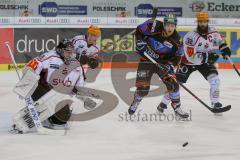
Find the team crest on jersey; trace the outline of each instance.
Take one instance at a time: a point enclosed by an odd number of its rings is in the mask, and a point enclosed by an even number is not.
[[[187,47],[187,53],[189,57],[192,57],[194,53],[194,48],[192,47]]]
[[[174,46],[172,44],[167,41],[164,41],[164,45],[168,47],[168,48],[172,48]]]

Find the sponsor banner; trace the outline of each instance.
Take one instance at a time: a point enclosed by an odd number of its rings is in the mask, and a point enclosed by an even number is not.
[[[240,18],[240,13],[239,15],[240,9],[240,1],[236,0],[227,0],[229,1],[223,0],[217,0],[219,1],[211,0],[190,0],[185,3],[188,3],[189,8],[186,8],[184,12],[189,13],[190,11],[190,15],[192,15],[197,12],[204,11],[210,12],[209,13],[211,17],[220,18]]]
[[[26,63],[31,59],[42,54],[43,53],[52,50],[54,50],[56,46],[62,39],[67,38],[71,38],[77,35],[86,33],[87,28],[41,28],[15,28],[14,34],[15,52],[16,53],[15,58],[18,63]],[[131,62],[132,61],[136,60],[137,55],[132,53],[134,50],[134,35],[130,35],[125,39],[120,41],[111,49],[102,53],[103,61],[111,61],[112,54],[123,53],[127,53],[125,54],[131,53],[130,58]],[[98,45],[102,47],[107,45],[107,43],[116,41],[122,36],[134,30],[129,28],[128,29],[110,28],[102,28],[102,33],[101,40],[99,40]]]
[[[31,59],[42,54],[43,53],[47,51],[54,50],[56,46],[59,42],[60,41],[65,38],[71,38],[76,35],[80,34],[82,32],[84,33],[86,29],[72,28],[64,28],[60,29],[56,28],[15,28],[14,30],[14,34],[15,54],[15,58],[18,63],[25,63],[29,61]]]
[[[152,17],[153,12],[153,8],[158,8],[157,9],[157,16],[164,16],[169,13],[172,13],[179,17],[183,16],[182,15],[182,7],[158,7],[154,5],[154,7],[153,6],[153,5],[148,3],[146,4],[141,4],[143,3],[139,4],[136,8],[135,6],[135,16],[140,17]]]
[[[131,25],[136,26],[144,22],[146,19],[132,18],[115,18],[111,17],[113,18],[108,18],[108,24],[115,25],[126,25],[124,26],[128,25]]]
[[[103,62],[100,68],[106,69],[113,68],[136,68],[138,67],[138,63],[137,61],[135,62]],[[217,64],[216,62],[216,67],[220,69],[233,69],[232,65],[230,63],[226,62],[218,62]],[[0,71],[11,71],[15,70],[14,66],[12,65],[14,64],[0,64]],[[24,63],[18,63],[17,66],[18,69],[21,70],[25,67],[26,64]],[[235,64],[235,65],[239,70],[240,68],[240,64],[238,60]],[[84,66],[84,68],[89,68],[86,66]]]
[[[108,23],[108,18],[106,17],[98,18],[100,17],[74,17],[70,18],[70,24],[86,25],[107,25]]]
[[[70,24],[70,19],[67,17],[46,17],[45,22],[46,24],[51,25],[58,25],[61,24],[59,25],[64,24],[62,25],[66,24]]]
[[[36,6],[35,5],[34,1],[24,0],[1,0],[0,3],[0,15],[3,17],[17,17],[30,16],[34,16],[34,11],[32,6]]]
[[[4,25],[15,24],[14,19],[16,18],[12,17],[0,17],[0,25]]]
[[[128,8],[127,1],[125,0],[113,0],[109,1],[99,0],[100,1],[95,1],[91,3],[88,5],[89,9],[89,16],[93,16],[108,17],[127,17],[132,16],[130,10],[130,8]]]
[[[14,43],[14,29],[12,28],[0,28],[0,64],[10,63],[12,62],[10,56],[10,55],[6,46],[5,44],[7,41],[12,49],[13,49]]]
[[[14,33],[15,55],[16,59],[18,63],[25,63],[31,59],[42,54],[43,53],[55,49],[55,47],[59,42],[61,40],[65,38],[71,38],[77,35],[86,33],[86,28],[26,28],[15,28]],[[128,61],[137,61],[139,56],[135,54],[135,37],[132,35],[128,35],[126,38],[119,41],[117,40],[134,29],[130,28],[102,28],[102,33],[101,40],[99,40],[98,45],[102,48],[108,44],[118,41],[116,44],[108,49],[101,53],[102,55],[103,61],[107,62],[111,61],[113,56],[119,54],[125,54]],[[233,29],[219,28],[220,33],[225,36],[227,44],[230,46],[232,53],[233,57],[240,57],[240,29]],[[178,30],[180,35],[183,36],[192,29],[190,28],[185,28],[179,27]],[[119,58],[118,61],[122,61],[124,59]]]
[[[143,17],[150,17],[153,7],[158,7],[158,16],[162,16],[170,12],[174,13],[179,16],[189,18],[194,18],[197,12],[204,10],[209,12],[210,16],[214,18],[240,18],[240,0],[217,0],[219,1],[213,0],[163,0],[159,1],[155,0],[147,0],[149,1],[141,0],[136,1],[130,0],[99,0],[95,1],[77,0],[64,0],[50,1],[40,0],[36,1],[32,0],[0,0],[0,15],[3,17],[28,17],[26,16],[36,17],[41,16],[45,17],[66,16],[76,17],[80,16],[93,17],[136,17],[134,16]]]
[[[15,17],[14,20],[14,24],[29,25],[27,24],[34,25],[43,25],[47,22],[45,22],[45,18],[41,17]]]
[[[133,18],[111,17],[67,17],[63,16],[61,17],[0,17],[0,25],[26,25],[26,27],[28,27],[27,25],[42,25],[42,28],[44,28],[44,25],[53,25],[51,26],[60,25],[65,25],[63,24],[70,25],[89,25],[93,24],[100,25],[106,25],[107,28],[110,24],[112,28],[113,27],[117,27],[120,25],[126,28],[129,26],[137,26],[137,25],[142,23],[148,19],[149,18]],[[215,26],[237,27],[239,27],[240,25],[240,20],[238,19],[227,19],[215,18],[211,18],[209,22],[210,25]],[[178,20],[178,26],[196,26],[197,23],[196,18],[185,18],[179,17]],[[157,17],[158,20],[162,20],[164,18],[162,17]]]
[[[13,64],[0,64],[0,71],[8,71],[15,70],[15,68]],[[20,70],[24,68],[25,64],[26,63],[18,63],[17,66],[18,69]]]
[[[55,17],[59,15],[87,15],[87,6],[85,5],[59,5],[55,2],[45,2],[40,5],[39,6],[39,14],[43,16],[44,17]]]
[[[176,15],[178,17],[182,17],[182,8],[180,7],[157,7],[158,11],[157,9],[157,15],[160,16],[165,16],[167,14],[172,13]]]

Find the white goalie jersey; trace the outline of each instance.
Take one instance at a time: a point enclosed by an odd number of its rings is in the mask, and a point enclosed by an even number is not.
[[[87,39],[86,35],[78,35],[71,39],[74,46],[75,51],[78,56],[81,56],[82,54],[88,56],[94,57],[98,57],[98,55],[100,51],[99,47],[96,45],[88,45],[87,43]]]
[[[225,41],[220,34],[215,28],[209,27],[206,40],[204,37],[202,37],[198,32],[197,34],[197,29],[193,29],[195,30],[189,32],[185,35],[183,39],[184,51],[184,57],[186,62],[183,62],[189,65],[201,65],[202,63],[203,57],[203,53],[211,53],[211,51],[215,50],[216,48],[217,50],[220,45],[225,43]]]
[[[40,78],[39,83],[44,86],[48,86],[49,85],[53,87],[55,87],[61,85],[67,88],[77,86],[81,87],[84,86],[84,75],[83,70],[78,61],[76,61],[76,64],[65,65],[63,61],[60,57],[56,52],[57,51],[52,51],[45,53],[39,57],[35,58],[28,63],[27,67],[32,69],[35,73],[35,74],[40,75]]]

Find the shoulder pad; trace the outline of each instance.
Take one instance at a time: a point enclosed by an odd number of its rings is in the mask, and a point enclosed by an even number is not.
[[[48,51],[50,52],[46,52],[41,55],[38,57],[37,56],[37,60],[42,61],[43,61],[50,58],[51,57],[59,57],[59,55],[55,52],[57,51]]]
[[[217,29],[214,27],[209,27],[208,32],[217,32]]]
[[[86,35],[79,35],[77,36],[76,36],[72,38],[72,42],[73,44],[77,42],[76,41],[82,40],[86,41],[85,36]]]
[[[75,40],[80,39],[86,40],[85,39],[85,35],[78,35],[76,36],[72,39],[77,39]]]

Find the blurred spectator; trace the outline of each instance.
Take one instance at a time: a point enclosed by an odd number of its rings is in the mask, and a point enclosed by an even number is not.
[[[116,15],[116,17],[128,17],[130,15],[129,12],[130,11],[118,11]]]
[[[33,11],[31,10],[32,11],[26,10],[24,10],[20,12],[20,16],[23,17],[27,17],[33,15]]]

